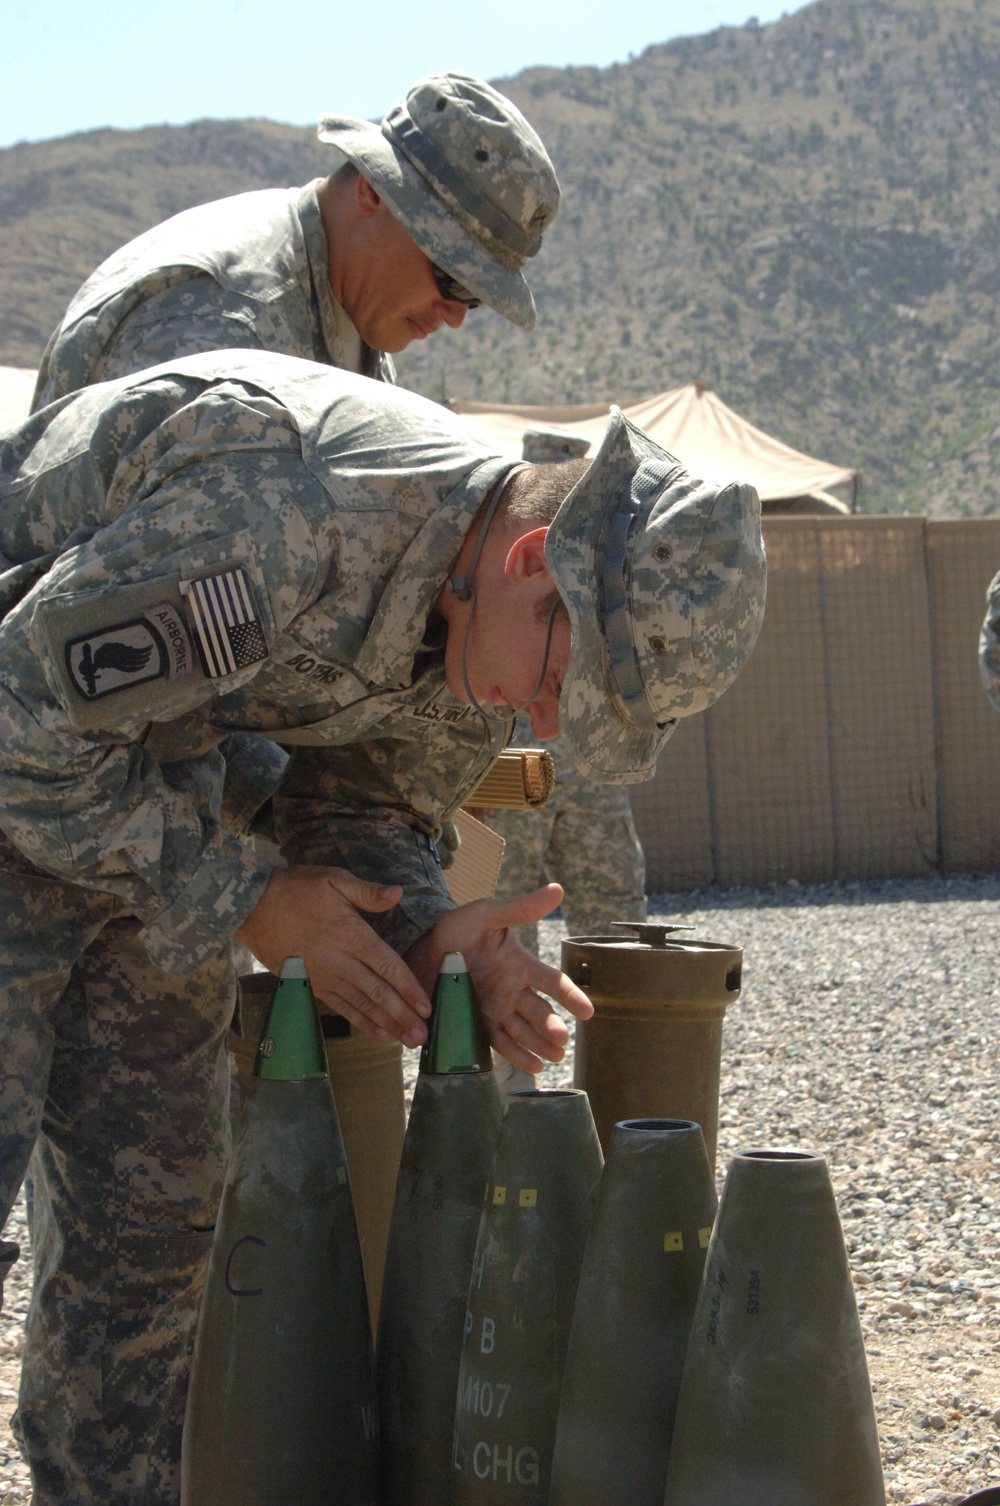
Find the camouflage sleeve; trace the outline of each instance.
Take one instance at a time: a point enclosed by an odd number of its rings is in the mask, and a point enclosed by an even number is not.
[[[156,492],[137,523],[127,509],[92,540],[65,556],[0,627],[0,825],[17,847],[46,872],[118,896],[145,923],[144,944],[158,965],[185,975],[218,952],[258,901],[271,867],[223,827],[219,811],[224,764],[209,735],[203,755],[160,765],[143,745],[152,725],[207,711],[214,699],[253,680],[272,640],[314,590],[319,558],[309,524],[296,502],[296,488],[318,485],[293,457],[257,455],[247,473],[208,462],[180,472]],[[253,599],[263,647],[249,652],[235,670],[201,661],[185,624],[180,584],[217,579],[236,570]]]
[[[987,612],[981,632],[979,653],[981,674],[987,695],[996,708],[1000,711],[1000,572],[991,581],[987,594]]]
[[[333,815],[325,802],[276,800],[276,829],[283,855],[289,862],[330,865],[345,868],[357,877],[379,883],[399,883],[405,891],[401,902],[389,912],[365,915],[367,921],[386,943],[402,955],[454,905],[443,878],[434,842],[427,834],[387,814],[375,813],[353,816]]]
[[[437,848],[444,821],[475,787],[502,748],[508,732],[503,721],[488,726],[471,713],[454,724],[429,723],[417,716],[400,713],[385,726],[386,735],[340,747],[306,747],[295,750],[274,807],[274,833],[289,862],[333,864],[376,882],[402,884],[404,899],[388,914],[367,917],[374,929],[397,951],[404,952],[453,905],[441,869]]]
[[[220,287],[209,275],[184,275],[117,316],[113,303],[65,330],[61,325],[51,338],[42,359],[32,404],[32,412],[77,388],[97,382],[115,379],[184,356],[230,348],[269,349],[257,328],[261,322],[259,306]]]
[[[185,356],[231,348],[266,349],[256,330],[253,309],[241,298],[222,289],[207,274],[169,287],[145,301],[122,321],[104,353],[96,380],[108,381]]]

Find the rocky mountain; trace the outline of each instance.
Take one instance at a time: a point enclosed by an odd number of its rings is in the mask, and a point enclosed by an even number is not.
[[[565,190],[562,210],[530,275],[540,314],[535,332],[521,334],[487,311],[474,312],[458,335],[445,330],[399,360],[402,380],[436,398],[540,402],[627,400],[700,377],[751,420],[803,449],[863,470],[862,509],[924,511],[941,516],[1000,512],[1000,0],[821,0],[776,23],[730,28],[653,47],[611,69],[532,69],[499,83],[541,131]],[[83,135],[0,151],[0,364],[33,364],[71,291],[111,247],[185,205],[254,186],[302,181],[324,171],[325,157],[308,130],[250,121]]]

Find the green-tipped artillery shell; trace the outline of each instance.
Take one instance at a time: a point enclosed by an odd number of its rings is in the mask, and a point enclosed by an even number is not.
[[[473,1262],[455,1415],[454,1500],[457,1506],[500,1504],[541,1506],[547,1502],[552,1451],[564,1362],[581,1263],[603,1159],[586,1095],[577,1091],[535,1091],[512,1094],[506,1103]]]
[[[221,1204],[195,1346],[182,1450],[182,1506],[330,1506],[373,1506],[377,1489],[377,1422],[373,1358],[361,1256],[342,1140],[325,1063],[319,1076],[302,1015],[302,979],[279,981],[264,1038],[274,1040],[274,1050],[263,1059],[289,1076],[255,1075],[250,1082]],[[284,990],[292,991],[286,1039]]]
[[[452,1461],[453,1418],[469,1282],[487,1179],[503,1105],[492,1071],[474,1075],[461,1071],[448,1075],[419,1073],[404,1143],[386,1262],[377,1351],[382,1457],[382,1506],[440,1506],[449,1500],[454,1472]]]
[[[822,1157],[798,1151],[765,1150],[740,1153],[730,1165],[707,1258],[687,1355],[670,1456],[664,1506],[854,1506],[884,1506],[885,1495],[871,1391],[855,1297],[829,1173]]]
[[[453,1415],[469,1282],[483,1200],[503,1107],[471,982],[460,953],[444,957],[435,992],[431,1037],[423,1053],[402,1153],[388,1247],[377,1351],[380,1417],[383,1506],[440,1506],[449,1500],[452,1481]]]
[[[439,1074],[491,1072],[493,1064],[489,1043],[467,966],[461,953],[454,952],[444,955],[435,988],[432,1015],[428,1039],[421,1052],[419,1067],[422,1073]]]
[[[700,1126],[690,1121],[650,1119],[620,1122],[613,1130],[579,1282],[563,1382],[553,1462],[550,1506],[662,1506],[671,1438],[689,1334],[717,1204],[714,1182]]]

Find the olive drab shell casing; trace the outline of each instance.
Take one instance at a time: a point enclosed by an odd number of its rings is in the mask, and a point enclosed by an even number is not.
[[[377,1414],[373,1357],[361,1255],[344,1151],[316,1014],[300,959],[288,959],[281,973],[262,1038],[261,1068],[250,1081],[223,1194],[196,1337],[182,1449],[182,1506],[329,1506],[374,1506],[377,1493]]]
[[[564,1373],[552,1469],[550,1506],[663,1506],[669,1451],[689,1334],[717,1205],[715,1186],[700,1127],[691,1121],[633,1120],[614,1126],[583,1262]]]
[[[503,1107],[470,979],[458,953],[444,958],[435,993],[431,1038],[423,1053],[404,1142],[391,1227],[378,1332],[377,1365],[381,1435],[382,1506],[446,1506],[452,1487],[453,1418],[469,1284],[484,1195]],[[447,1015],[448,1030],[433,1029]]]
[[[429,1043],[422,1052],[399,1172],[378,1334],[377,1363],[383,1464],[381,1506],[444,1506],[452,1490],[452,1431],[470,1274],[486,1183],[503,1108],[476,996],[460,952],[444,957],[435,989]]]
[[[670,1455],[664,1506],[775,1506],[775,1502],[794,1502],[796,1506],[884,1506],[885,1496],[873,1402],[855,1296],[829,1172],[822,1156],[794,1150],[748,1150],[734,1157],[727,1174],[692,1327]]]
[[[516,1092],[507,1099],[486,1195],[472,1269],[456,1404],[453,1499],[457,1506],[530,1506],[543,1506],[547,1499],[560,1389],[579,1274],[603,1159],[586,1095],[570,1090]]]
[[[406,1120],[401,1046],[398,1041],[378,1039],[350,1026],[345,1018],[324,1011],[320,1018],[329,1072],[346,1152],[373,1323],[377,1320],[386,1247]],[[230,1032],[229,1045],[234,1068],[233,1139],[238,1133],[240,1106],[249,1084],[276,978],[271,973],[256,973],[239,977],[239,1032]]]
[[[614,1124],[624,1119],[646,1117],[689,1119],[701,1125],[710,1162],[715,1162],[723,1022],[727,1007],[740,996],[743,949],[725,943],[681,938],[674,933],[688,928],[651,923],[622,922],[619,935],[569,938],[562,943],[562,969],[591,999],[595,1012],[591,1019],[576,1024],[573,1085],[587,1091],[602,1144],[606,1151]]]

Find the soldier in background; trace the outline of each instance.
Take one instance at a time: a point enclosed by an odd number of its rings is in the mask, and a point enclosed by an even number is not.
[[[987,696],[1000,711],[1000,572],[991,581],[987,591],[987,611],[981,631],[979,652],[980,670]]]
[[[484,302],[521,328],[533,328],[536,308],[521,271],[559,208],[559,186],[543,144],[516,107],[488,84],[463,74],[447,73],[421,78],[379,125],[347,117],[324,117],[318,133],[345,161],[331,176],[300,188],[252,192],[187,210],[136,238],[107,259],[77,292],[42,358],[34,400],[35,409],[84,386],[198,352],[238,347],[260,349],[319,361],[383,380],[393,380],[392,354],[446,324],[458,328],[469,310]]]
[[[601,784],[579,772],[559,737],[544,743],[555,764],[555,788],[547,804],[538,812],[508,809],[483,812],[485,820],[506,842],[497,889],[497,898],[509,898],[532,890],[546,878],[564,888],[563,915],[570,936],[606,933],[612,921],[641,921],[646,918],[645,863],[626,788]],[[558,429],[537,427],[524,432],[523,458],[535,464],[585,456],[590,442]],[[516,746],[539,746],[526,719],[518,718],[513,739]],[[519,939],[537,955],[539,950],[538,924],[522,926]],[[500,1066],[503,1076],[525,1087],[526,1081]]]
[[[757,497],[750,487],[699,488],[619,413],[612,413],[602,450],[565,507],[566,479],[518,467],[478,445],[443,409],[405,392],[274,354],[227,352],[184,360],[83,392],[38,414],[0,443],[0,992],[6,1036],[0,1064],[0,1191],[6,1216],[34,1145],[36,1268],[18,1415],[38,1506],[170,1506],[175,1500],[189,1348],[229,1143],[225,1041],[235,986],[228,944],[235,933],[273,971],[288,953],[304,956],[320,1000],[370,1031],[417,1044],[425,1037],[428,992],[445,950],[465,953],[495,1048],[529,1069],[560,1058],[568,1033],[544,995],[585,1016],[591,1005],[570,980],[525,952],[510,928],[546,913],[561,891],[454,908],[432,857],[441,817],[470,794],[512,730],[511,708],[525,707],[540,738],[559,731],[591,776],[613,783],[649,777],[676,717],[700,711],[730,684],[753,646],[763,614],[764,564]],[[220,818],[224,765],[216,750],[230,731],[297,747],[271,814],[287,869],[238,843]],[[609,533],[624,544],[605,559],[599,543]],[[699,630],[671,639],[678,619]]]

